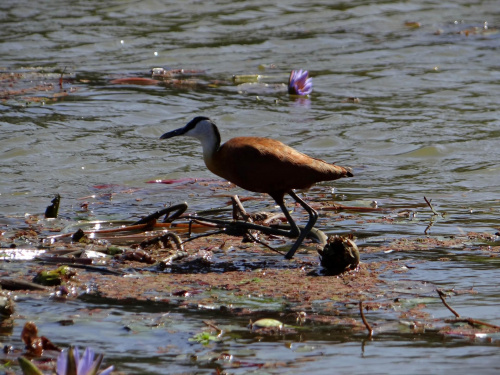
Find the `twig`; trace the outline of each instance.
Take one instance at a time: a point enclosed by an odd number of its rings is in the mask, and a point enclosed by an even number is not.
[[[20,290],[43,290],[43,291],[47,290],[47,288],[41,285],[27,281],[18,279],[7,279],[3,278],[1,279],[0,280],[0,285],[2,289],[7,290],[15,291]]]
[[[255,237],[251,232],[248,232],[247,234],[253,241],[258,243],[266,247],[272,251],[277,253],[283,256],[285,255],[284,253],[270,246],[264,242]]]
[[[228,235],[235,234],[230,231],[226,230],[229,229],[227,227],[222,230],[214,232],[204,234],[194,237],[190,237],[182,242],[184,243],[203,237],[220,234],[230,234]],[[256,238],[248,229],[244,229],[240,229],[247,232],[245,234],[249,236],[251,240],[258,243],[279,254],[284,256],[284,253],[272,247]],[[190,223],[196,223],[204,225],[211,227],[220,227],[220,225],[212,223],[201,221],[197,219],[193,219]],[[236,227],[236,223],[240,223],[244,224],[248,222],[231,222]],[[189,231],[189,236],[191,236],[191,231]]]
[[[495,325],[485,322],[470,318],[458,318],[456,319],[446,319],[445,322],[450,323],[467,323],[472,326],[476,325],[480,325],[500,330],[500,326]]]
[[[286,218],[283,213],[278,213],[273,215],[272,215],[268,217],[261,222],[265,225],[266,225],[277,219],[281,220],[279,221],[285,220],[286,222]]]
[[[123,232],[136,231],[140,231],[155,230],[158,228],[170,228],[175,227],[179,232],[182,228],[182,231],[186,231],[189,226],[187,223],[179,223],[175,224],[169,223],[160,223],[156,222],[154,225],[150,223],[142,224],[134,224],[120,227],[116,228],[97,230],[83,231],[83,234],[93,234],[97,235],[102,234],[106,234]],[[47,239],[58,239],[63,238],[70,237],[74,235],[74,233],[66,233],[62,234],[47,236]],[[200,225],[195,227],[201,227]]]
[[[160,242],[162,243],[164,247],[166,247],[168,243],[169,239],[173,240],[176,246],[179,251],[184,251],[184,250],[181,239],[175,233],[171,232],[168,232],[161,236],[160,236],[141,242],[140,247],[144,248],[157,243]]]
[[[329,206],[324,206],[318,209],[318,210],[325,211],[346,211],[363,212],[384,211],[389,211],[388,209],[379,207],[366,207],[352,206],[348,206],[336,203]]]
[[[43,262],[50,263],[58,263],[72,265],[81,264],[88,265],[92,264],[93,260],[90,258],[76,258],[73,256],[37,256],[39,257],[35,257],[35,259]]]
[[[197,217],[190,219],[194,222],[202,224],[207,226],[211,226],[219,228],[224,228],[228,234],[235,235],[240,235],[246,233],[247,230],[256,230],[269,235],[284,236],[290,238],[297,237],[290,231],[283,229],[285,228],[289,230],[290,226],[277,226],[279,225],[266,226],[255,224],[250,222],[238,221],[231,221],[221,220],[203,217]],[[213,225],[208,225],[205,223],[210,223]]]
[[[433,214],[438,216],[440,215],[434,208],[431,203],[432,200],[428,200],[424,195],[424,199],[427,204],[431,210],[432,210]]]
[[[94,272],[102,273],[103,274],[118,275],[122,276],[125,273],[121,271],[116,271],[106,267],[96,266],[81,264],[72,264],[71,267],[74,268],[78,268],[83,269],[87,271]]]
[[[131,225],[135,225],[144,224],[150,222],[150,221],[159,219],[161,216],[166,215],[162,223],[170,223],[178,218],[186,211],[188,207],[187,203],[182,203],[176,205],[165,208],[135,222]],[[175,211],[171,217],[170,214],[173,211]]]
[[[140,230],[144,229],[148,227],[148,224],[139,224],[137,225],[132,225],[124,227],[108,229],[88,231],[83,231],[84,234],[105,234],[121,232],[126,231],[136,230]],[[68,237],[70,237],[74,235],[74,233],[66,233],[64,234],[54,235],[46,237],[49,239],[58,239]],[[166,225],[161,225],[162,228]],[[166,227],[170,227],[170,224],[169,226]]]
[[[65,72],[67,67],[65,67],[61,73],[59,80],[59,83],[60,89],[63,89],[63,76]]]
[[[199,238],[208,237],[213,235],[224,234],[227,232],[224,230],[218,230],[220,231],[206,233],[198,235],[194,237],[191,237],[192,233],[189,233],[189,237],[187,239],[183,240],[182,244],[195,240],[196,240]]]
[[[424,235],[425,233],[427,236],[428,232],[434,224],[435,220],[434,222],[434,219],[431,219],[428,225],[424,231]]]
[[[217,331],[218,331],[217,337],[219,337],[220,338],[224,333],[223,329],[222,329],[218,327],[214,324],[208,321],[204,320],[203,323],[209,327]]]
[[[183,258],[189,255],[187,252],[182,251],[178,251],[174,254],[170,255],[166,258],[161,261],[160,264],[161,266],[165,268],[170,265],[175,261]]]
[[[242,204],[238,196],[236,195],[235,195],[231,197],[232,204],[233,210],[232,216],[233,214],[233,220],[238,220],[238,214],[240,214],[244,221],[252,221],[251,219],[251,215],[248,214]]]
[[[166,234],[160,237],[160,241],[162,241],[165,247],[169,239],[172,239],[173,241],[176,245],[178,250],[180,251],[184,251],[184,249],[182,243],[182,242],[179,236],[172,232],[167,232]]]
[[[222,329],[221,329],[214,324],[209,321],[205,320],[202,321],[202,322],[209,327],[219,332],[222,332]]]
[[[472,326],[477,325],[487,326],[488,327],[498,329],[500,330],[500,326],[494,325],[489,323],[474,319],[470,318],[463,318],[452,308],[448,305],[444,298],[445,294],[439,289],[437,289],[437,292],[440,298],[443,303],[456,317],[456,319],[449,319],[445,320],[445,322],[450,323],[467,323]]]
[[[437,289],[437,292],[441,300],[446,307],[458,318],[460,318],[460,314],[457,313],[453,308],[448,305],[444,298],[445,294],[439,289]]]
[[[371,337],[373,333],[373,329],[372,328],[366,319],[363,310],[363,304],[361,300],[359,303],[359,308],[361,317],[364,324],[368,331],[369,335],[369,337]]]

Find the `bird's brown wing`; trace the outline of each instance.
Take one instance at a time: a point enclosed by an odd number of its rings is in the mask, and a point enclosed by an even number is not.
[[[307,188],[317,182],[337,179],[348,175],[348,171],[342,167],[327,163],[321,160],[310,157],[278,141],[266,138],[250,137],[238,137],[230,140],[223,145],[216,154],[213,161],[213,172],[247,190],[268,193],[281,192],[285,193],[293,189],[300,189]]]

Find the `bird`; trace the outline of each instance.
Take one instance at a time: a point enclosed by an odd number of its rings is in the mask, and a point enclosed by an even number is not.
[[[277,140],[263,137],[253,137],[243,136],[230,139],[221,145],[221,137],[217,126],[210,118],[203,116],[196,116],[183,127],[163,134],[160,139],[164,140],[179,136],[193,137],[201,142],[204,162],[209,170],[216,175],[248,191],[267,194],[273,199],[283,212],[290,227],[290,237],[299,237],[286,254],[285,259],[291,259],[316,222],[318,217],[317,212],[299,197],[295,194],[294,189],[307,189],[318,182],[334,180],[345,177],[353,177],[352,169],[328,163],[320,159],[311,157],[294,149]],[[299,229],[285,205],[284,198],[287,194],[302,206],[309,215],[309,219],[304,229]]]

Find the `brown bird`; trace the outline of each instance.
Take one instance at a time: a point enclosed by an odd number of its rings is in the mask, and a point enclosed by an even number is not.
[[[293,189],[307,189],[317,182],[335,180],[344,177],[353,177],[351,168],[338,166],[306,155],[276,140],[259,137],[238,137],[231,139],[222,145],[219,130],[215,124],[208,117],[196,117],[183,127],[163,134],[159,139],[166,139],[181,135],[193,137],[199,140],[202,144],[204,161],[210,171],[244,189],[254,192],[269,194],[277,203],[286,217],[290,226],[290,236],[299,237],[284,258],[291,259],[302,242],[312,229],[317,219],[318,215],[316,211],[296,195]],[[284,194],[288,194],[309,213],[309,221],[302,231],[296,224],[284,204]]]

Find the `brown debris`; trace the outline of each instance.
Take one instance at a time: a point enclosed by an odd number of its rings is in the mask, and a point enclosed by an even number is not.
[[[39,357],[42,355],[44,350],[50,350],[61,351],[61,349],[56,346],[50,340],[43,336],[38,337],[38,329],[34,322],[27,322],[24,327],[21,333],[21,340],[25,343],[26,347],[27,354],[32,356]]]
[[[63,86],[62,75],[58,75],[54,73],[49,73],[39,72],[35,70],[21,72],[6,72],[0,73],[0,100],[4,102],[12,99],[23,102],[27,104],[32,103],[36,103],[55,102],[67,96],[69,92],[73,92],[77,89],[74,86],[64,90]],[[57,92],[53,91],[60,90]]]

